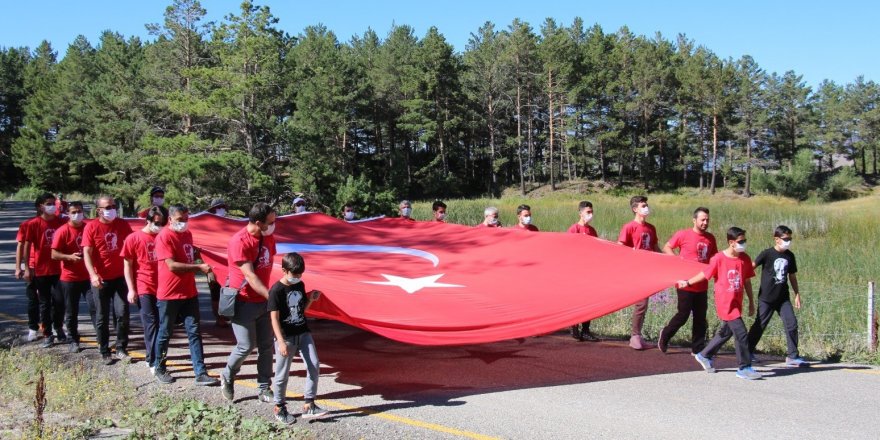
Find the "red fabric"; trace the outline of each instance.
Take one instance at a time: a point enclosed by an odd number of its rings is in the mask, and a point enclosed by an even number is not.
[[[66,221],[56,216],[49,220],[40,217],[36,217],[30,221],[24,235],[24,240],[32,243],[33,247],[35,275],[40,276],[57,275],[61,273],[61,269],[60,262],[51,258],[51,253],[52,243],[55,232],[65,224]]]
[[[104,223],[99,220],[90,221],[86,226],[83,235],[83,247],[92,247],[91,257],[95,270],[102,279],[109,280],[124,277],[124,269],[123,260],[120,256],[121,250],[125,240],[132,232],[132,228],[125,220],[118,218],[109,223]]]
[[[716,310],[719,318],[726,321],[732,320],[742,316],[741,312],[743,300],[744,283],[755,275],[751,259],[746,253],[739,254],[737,258],[729,257],[721,251],[710,259],[708,267],[702,270],[707,279],[715,279],[714,283]]]
[[[581,224],[575,223],[569,228],[567,232],[577,234],[582,234],[594,237],[598,237],[597,230],[588,224],[582,226]]]
[[[85,224],[83,224],[78,228],[74,227],[68,222],[56,231],[53,238],[52,248],[63,254],[69,255],[77,253],[82,254],[82,240]],[[69,282],[84,281],[89,280],[89,275],[82,258],[79,262],[65,261],[61,261],[61,273],[60,280]]]
[[[565,233],[522,233],[511,228],[478,229],[468,226],[431,222],[407,223],[383,219],[351,224],[318,213],[278,217],[274,237],[278,244],[271,281],[281,278],[280,261],[283,254],[298,249],[307,262],[304,280],[308,286],[325,292],[310,308],[309,316],[338,320],[398,341],[423,345],[447,345],[481,343],[542,334],[605,315],[628,306],[704,269],[705,265],[654,252],[637,252],[601,239],[584,240]],[[189,229],[220,280],[225,279],[229,238],[239,232],[246,222],[206,215],[190,216]],[[410,292],[389,283],[399,277],[415,280],[423,277],[423,285],[454,285],[426,287]],[[253,253],[232,259],[252,260]],[[304,252],[302,244],[317,246]],[[333,245],[347,248],[320,248]]]
[[[158,262],[158,279],[157,300],[179,300],[192,298],[197,295],[194,272],[172,272],[164,260],[171,259],[178,263],[194,264],[195,258],[195,251],[191,231],[176,232],[165,226],[157,236],[155,240],[155,251]]]
[[[155,246],[155,240],[156,236],[145,232],[141,230],[137,230],[127,237],[124,242],[120,256],[124,259],[129,260],[135,271],[137,294],[141,295],[148,294],[156,295],[158,282],[158,267]]]
[[[692,228],[678,231],[671,237],[667,243],[673,249],[679,248],[679,256],[687,260],[696,261],[702,263],[706,263],[718,252],[716,240],[713,234],[709,233],[701,233],[695,232]],[[682,290],[693,292],[706,292],[708,289],[708,281],[704,281],[681,289]]]
[[[267,288],[271,287],[270,279],[273,269],[273,259],[276,253],[275,235],[263,237],[263,243],[257,259],[257,249],[261,237],[256,237],[247,232],[246,228],[241,228],[228,242],[228,254],[226,264],[230,268],[229,279],[229,287],[239,288],[244,280],[244,276],[237,264],[257,261],[254,270],[257,276]],[[237,299],[245,302],[258,303],[268,301],[261,296],[248,284],[240,291]]]
[[[626,246],[634,249],[651,250],[656,250],[658,241],[655,227],[649,223],[640,223],[635,221],[631,221],[623,226],[617,240]]]
[[[16,238],[16,242],[22,243],[26,240],[24,238],[30,223],[35,218],[30,218],[21,223],[18,230]],[[29,268],[34,268],[34,255],[33,244],[31,247],[27,264]]]

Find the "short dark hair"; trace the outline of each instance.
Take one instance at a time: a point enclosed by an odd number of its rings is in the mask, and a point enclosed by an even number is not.
[[[788,227],[784,225],[778,225],[774,232],[774,237],[782,237],[783,235],[787,235],[791,236],[792,232],[792,230]]]
[[[648,199],[646,196],[638,195],[636,196],[635,196],[630,199],[630,203],[631,209],[635,208],[639,205],[638,204],[643,202],[647,203]]]
[[[183,213],[187,213],[190,211],[189,210],[185,205],[181,204],[174,204],[169,207],[168,212],[168,216],[173,215],[179,212]]]
[[[44,204],[47,200],[52,199],[56,199],[56,197],[52,194],[47,192],[42,194],[35,200],[35,206],[39,208],[39,206]]]
[[[727,231],[727,240],[735,240],[740,236],[741,236],[745,235],[746,231],[738,227],[734,226],[730,227]]]
[[[443,202],[439,200],[436,201],[432,203],[432,210],[435,211],[436,211],[441,207],[445,209],[447,208],[447,205]]]
[[[578,211],[581,211],[586,208],[593,208],[593,206],[591,202],[589,201],[580,201],[578,207]]]
[[[267,204],[262,202],[258,202],[253,205],[249,212],[248,217],[250,223],[262,222],[265,223],[269,215],[275,212],[274,208]]]
[[[295,252],[291,252],[286,254],[282,258],[282,268],[288,272],[294,274],[302,274],[305,270],[305,265],[304,260],[301,255]]]
[[[353,202],[347,202],[349,203],[345,203],[342,207],[343,212],[346,209],[344,208],[349,208],[354,209],[354,205]]]
[[[521,211],[527,210],[531,211],[531,209],[529,205],[525,204],[522,204],[517,207],[517,215],[521,214],[523,212]]]
[[[161,206],[152,206],[147,213],[146,219],[150,222],[156,223],[160,226],[164,226],[167,224],[169,216],[169,210]],[[153,221],[158,214],[162,218],[157,222]],[[172,205],[171,208],[174,209],[175,207],[181,205]]]
[[[68,203],[68,212],[71,207],[77,207],[81,209],[84,209],[83,203],[80,201],[73,201]]]
[[[696,219],[699,213],[702,212],[708,215],[710,215],[710,212],[708,208],[702,207],[697,207],[693,213],[693,218]]]

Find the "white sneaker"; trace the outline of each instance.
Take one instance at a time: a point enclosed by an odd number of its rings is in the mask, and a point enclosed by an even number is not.
[[[28,342],[32,342],[39,338],[39,333],[35,330],[33,330],[29,329],[27,334],[24,339]]]

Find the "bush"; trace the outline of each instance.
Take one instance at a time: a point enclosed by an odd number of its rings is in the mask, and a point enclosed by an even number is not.
[[[396,200],[394,195],[391,191],[374,189],[372,182],[363,175],[356,178],[348,176],[343,184],[338,187],[336,193],[334,211],[329,213],[330,215],[339,216],[345,203],[352,203],[356,212],[360,218],[392,214],[396,205]]]
[[[844,167],[831,176],[820,191],[820,197],[826,201],[842,200],[855,197],[865,192],[865,182],[863,178],[857,175],[854,167]]]

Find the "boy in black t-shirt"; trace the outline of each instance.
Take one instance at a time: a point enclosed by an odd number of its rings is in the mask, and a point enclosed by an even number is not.
[[[790,366],[803,367],[810,366],[799,356],[798,347],[798,324],[789,295],[789,281],[794,292],[794,308],[800,309],[801,305],[797,279],[797,266],[795,256],[790,250],[792,230],[781,224],[774,231],[775,246],[767,249],[760,253],[754,261],[754,265],[762,267],[761,281],[759,295],[758,315],[749,332],[749,350],[752,355],[752,362],[757,362],[754,351],[772,317],[774,312],[778,313],[784,324],[787,343],[787,355],[785,363]]]
[[[292,359],[295,353],[299,353],[307,369],[307,377],[304,388],[304,401],[301,416],[305,421],[325,416],[327,412],[316,405],[314,401],[316,395],[319,375],[319,362],[314,342],[306,322],[305,313],[313,301],[318,300],[322,292],[315,290],[306,293],[301,277],[305,269],[304,259],[296,252],[286,254],[282,259],[282,278],[269,289],[268,308],[276,343],[274,387],[274,417],[280,422],[291,425],[296,419],[286,411],[286,391]]]

